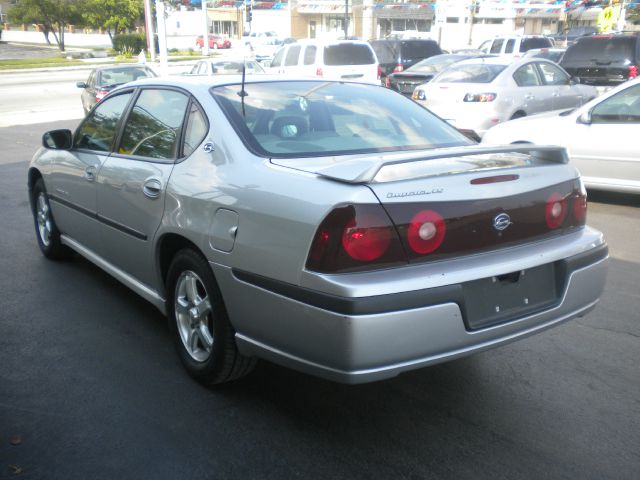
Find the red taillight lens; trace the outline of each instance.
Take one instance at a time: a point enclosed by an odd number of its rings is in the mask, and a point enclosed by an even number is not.
[[[551,229],[555,229],[561,226],[567,215],[567,199],[558,192],[553,192],[548,198],[546,203],[545,214],[547,226]]]
[[[412,218],[407,231],[407,240],[411,248],[415,253],[422,254],[428,254],[438,249],[444,240],[446,230],[446,226],[443,217],[433,210],[426,210],[418,213]]]
[[[382,76],[382,70],[380,64],[378,64],[377,67],[377,77],[379,80]]]
[[[323,72],[322,68],[317,68],[316,72],[316,76],[321,77],[323,77]]]
[[[403,65],[401,64],[397,64],[393,71],[395,73],[402,72],[404,69]]]
[[[309,270],[330,273],[380,268],[386,266],[408,263],[395,228],[381,205],[352,205],[334,209],[323,221],[317,231],[311,246],[306,266]]]
[[[110,92],[107,90],[98,90],[96,93],[96,101],[99,101]]]
[[[587,201],[587,194],[583,184],[580,182],[574,198],[573,209],[574,220],[575,219],[578,225],[584,225],[586,221],[587,209],[588,202]]]
[[[638,75],[638,67],[634,65],[630,65],[628,69],[628,73],[629,79],[632,79],[637,77]]]
[[[388,226],[380,226],[380,219],[366,215],[351,220],[345,227],[343,231],[341,240],[342,246],[349,256],[355,260],[362,261],[372,261],[381,257],[385,252],[389,246],[392,233],[392,227]]]

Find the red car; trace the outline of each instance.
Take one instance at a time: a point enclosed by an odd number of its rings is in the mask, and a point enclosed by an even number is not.
[[[222,48],[231,48],[231,43],[229,39],[219,35],[209,34],[209,48],[215,49]],[[203,47],[203,36],[199,36],[196,40],[196,45],[201,48]]]

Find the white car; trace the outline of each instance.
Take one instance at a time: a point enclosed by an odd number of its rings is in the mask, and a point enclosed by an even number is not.
[[[572,162],[580,171],[585,184],[590,188],[633,193],[640,193],[640,158],[638,154],[638,141],[637,137],[640,133],[640,78],[627,82],[611,90],[578,109],[552,112],[503,124],[491,129],[483,138],[483,143],[501,144],[524,143],[554,144],[566,147]]]
[[[292,76],[310,76],[330,79],[352,81],[375,84],[380,84],[380,66],[374,50],[368,42],[348,40],[325,41],[317,40],[304,40],[299,42],[286,45],[277,51],[270,65],[270,73]]]
[[[489,128],[509,120],[547,111],[578,107],[597,96],[597,91],[594,87],[579,84],[554,62],[539,58],[525,58],[514,61],[504,57],[472,59],[457,63],[444,70],[428,83],[421,85],[414,90],[413,99],[424,105],[430,110],[449,122],[472,139],[479,140]]]

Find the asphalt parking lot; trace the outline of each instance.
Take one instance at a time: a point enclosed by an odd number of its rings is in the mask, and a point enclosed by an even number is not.
[[[0,161],[0,272],[0,478],[65,479],[317,478],[488,479],[636,479],[640,468],[640,299],[639,200],[628,196],[593,194],[588,221],[605,233],[611,249],[610,274],[601,303],[590,315],[522,341],[460,360],[405,374],[392,380],[360,386],[334,384],[263,362],[247,379],[218,388],[203,388],[186,376],[175,353],[165,320],[153,307],[87,261],[51,262],[42,258],[35,241],[25,184],[27,162],[39,144],[42,132],[51,128],[71,128],[76,121],[0,128],[0,140],[4,153]]]

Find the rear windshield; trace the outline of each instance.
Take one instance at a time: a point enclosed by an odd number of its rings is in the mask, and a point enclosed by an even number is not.
[[[544,37],[538,37],[536,38],[528,38],[522,39],[520,47],[520,52],[525,52],[532,49],[543,48],[547,48],[552,47],[551,39]]]
[[[241,88],[239,84],[213,87],[211,93],[247,147],[260,156],[284,158],[317,156],[425,149],[449,146],[469,145],[470,141],[455,129],[413,101],[385,88],[366,84],[312,81],[286,81],[245,84],[245,97],[239,95]]]
[[[400,42],[401,56],[404,59],[420,59],[443,53],[437,43],[433,41],[415,40],[412,41],[404,41]]]
[[[467,64],[465,65],[453,65],[444,71],[432,81],[438,83],[490,83],[507,67],[504,65],[482,64]]]
[[[420,72],[423,73],[436,73],[442,70],[446,67],[454,63],[471,58],[470,56],[459,55],[455,54],[440,54],[420,61],[408,69],[406,70],[416,73]]]
[[[102,70],[99,74],[97,81],[98,85],[106,86],[122,84],[143,78],[156,76],[149,69],[142,67],[135,67],[137,68],[116,69]]]
[[[636,42],[638,41],[636,37],[599,37],[585,37],[581,38],[567,49],[562,61],[563,64],[573,62],[612,61],[616,61],[628,59],[633,61],[635,58],[635,50]]]
[[[351,65],[369,65],[375,63],[375,58],[373,52],[369,46],[364,44],[337,44],[324,47],[324,64],[328,66]]]

